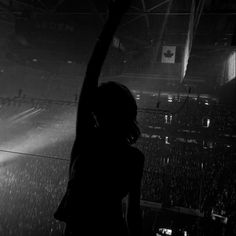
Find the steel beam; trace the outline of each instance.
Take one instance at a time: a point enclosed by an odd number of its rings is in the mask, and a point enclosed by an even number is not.
[[[40,0],[38,0],[39,4],[46,10],[49,10],[48,6],[47,6]]]
[[[51,11],[56,12],[57,8],[66,0],[58,0],[58,1],[53,8],[53,10]]]
[[[166,0],[156,5],[151,8],[150,8],[146,11],[150,12],[159,7],[169,2],[171,0]]]
[[[150,35],[150,24],[149,17],[146,13],[145,16],[144,15],[146,21],[147,29],[148,38]],[[144,12],[145,11],[147,11],[146,7],[145,0],[141,0]]]

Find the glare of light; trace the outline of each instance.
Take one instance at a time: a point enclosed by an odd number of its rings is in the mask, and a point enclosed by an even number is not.
[[[184,236],[187,236],[188,235],[187,231],[184,231]]]
[[[1,69],[0,72],[3,73],[4,71],[4,69]]]
[[[67,61],[68,64],[72,64],[73,62],[70,60]]]
[[[201,164],[201,169],[205,168],[204,167],[203,161]]]
[[[45,110],[40,108],[39,109],[35,109],[34,107],[32,108],[31,108],[15,115],[9,118],[8,121],[9,125],[15,124],[20,122],[21,121],[25,120],[29,118],[31,118],[36,115],[42,112],[43,111]]]
[[[167,135],[165,138],[165,144],[170,144],[169,141],[169,139]]]
[[[223,222],[225,224],[227,224],[228,220],[228,218],[226,217],[224,217]]]
[[[36,62],[39,61],[35,58],[31,60],[34,62]]]
[[[25,153],[35,153],[35,151],[39,151],[49,146],[53,143],[58,142],[65,140],[74,135],[75,129],[75,117],[65,113],[60,115],[58,120],[64,120],[62,127],[58,127],[57,121],[53,120],[42,130],[36,129],[38,128],[31,129],[24,133],[6,142],[1,144],[0,148],[4,150]],[[5,153],[0,153],[0,165],[13,160],[19,157],[19,154]]]
[[[184,54],[182,66],[182,76],[181,80],[182,82],[186,74],[188,63],[190,54],[191,46],[191,39],[190,39],[191,37],[190,32],[188,32],[187,37],[187,38],[184,50]]]
[[[226,82],[227,82],[235,78],[236,76],[236,52],[234,52],[229,56],[228,63],[228,67],[227,70],[228,68]]]
[[[171,124],[172,120],[172,115],[166,115],[164,116],[165,120],[165,124]]]
[[[173,98],[170,96],[168,96],[168,102],[171,103],[173,102]]]
[[[165,122],[167,125],[168,119],[168,115],[165,115]]]
[[[206,128],[209,128],[210,124],[210,119],[205,117],[202,119],[202,126]]]
[[[161,228],[159,230],[162,234],[167,235],[172,235],[172,230],[171,229]]]
[[[31,113],[34,109],[34,107],[32,107],[28,109],[14,115],[8,118],[8,121],[12,121],[24,116],[27,114]]]
[[[210,125],[210,119],[208,117],[207,122],[207,127],[211,126]]]

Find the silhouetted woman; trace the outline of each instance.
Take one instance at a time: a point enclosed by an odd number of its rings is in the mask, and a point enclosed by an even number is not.
[[[90,236],[95,235],[112,236],[141,235],[142,224],[140,212],[140,188],[144,162],[144,156],[140,151],[132,146],[136,141],[140,133],[136,123],[137,107],[135,100],[129,90],[124,85],[114,82],[102,83],[98,88],[98,78],[111,41],[122,15],[127,8],[129,1],[125,0],[121,0],[115,2],[111,8],[109,17],[97,42],[91,58],[88,65],[80,96],[77,115],[76,138],[72,150],[67,190],[55,214],[55,218],[66,223],[65,235],[86,235]],[[127,196],[128,202],[125,217],[122,210],[122,200]]]

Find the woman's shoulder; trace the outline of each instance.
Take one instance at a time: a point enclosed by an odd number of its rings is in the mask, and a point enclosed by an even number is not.
[[[129,146],[130,151],[134,153],[135,155],[144,157],[144,155],[142,151],[136,147],[134,146]]]
[[[129,149],[130,155],[133,157],[131,158],[136,160],[134,161],[141,163],[139,164],[143,164],[145,159],[145,157],[142,151],[137,148],[133,146],[129,146]]]

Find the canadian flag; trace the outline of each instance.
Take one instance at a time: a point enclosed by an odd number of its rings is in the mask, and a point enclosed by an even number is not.
[[[161,62],[164,63],[175,63],[176,50],[176,46],[163,46],[162,49],[162,53]]]

